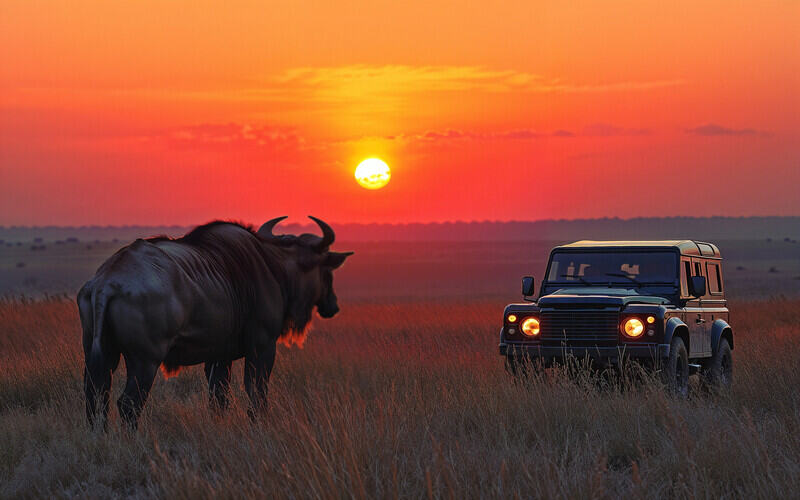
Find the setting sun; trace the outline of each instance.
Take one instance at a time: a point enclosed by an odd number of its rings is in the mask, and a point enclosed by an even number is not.
[[[357,167],[355,171],[355,179],[361,186],[367,189],[379,189],[387,185],[391,177],[391,172],[389,166],[383,161],[377,158],[370,158],[361,162]]]

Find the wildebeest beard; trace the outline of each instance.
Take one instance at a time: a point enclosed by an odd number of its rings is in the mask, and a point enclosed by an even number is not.
[[[293,320],[289,319],[287,321],[282,334],[278,337],[278,342],[288,347],[295,345],[302,349],[308,333],[311,327],[310,317],[303,326],[296,325]]]

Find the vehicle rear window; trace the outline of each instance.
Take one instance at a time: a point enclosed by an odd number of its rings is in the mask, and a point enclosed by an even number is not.
[[[721,293],[721,282],[720,277],[719,268],[718,264],[707,263],[707,276],[709,292],[712,293]]]
[[[670,252],[556,252],[552,257],[548,278],[548,282],[560,282],[573,283],[579,285],[607,283],[634,283],[634,280],[640,283],[674,283],[677,277],[677,254]]]

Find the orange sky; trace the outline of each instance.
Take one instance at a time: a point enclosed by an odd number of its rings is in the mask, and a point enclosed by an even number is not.
[[[333,222],[384,222],[694,215],[800,215],[800,2],[789,1],[502,2],[503,6],[455,2],[224,2],[184,1],[56,2],[4,0],[0,5],[0,225],[187,224],[228,217],[257,223],[274,216],[315,214]],[[371,192],[356,185],[352,172],[359,161],[370,156],[381,156],[393,169],[388,187]]]

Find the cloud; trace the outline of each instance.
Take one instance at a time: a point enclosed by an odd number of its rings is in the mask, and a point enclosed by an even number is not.
[[[194,146],[201,145],[217,146],[224,145],[243,145],[268,147],[298,147],[304,140],[291,130],[283,128],[263,126],[255,126],[247,124],[228,123],[226,124],[203,124],[177,128],[162,133],[170,142],[179,145],[185,145],[190,144]]]
[[[522,129],[520,130],[514,130],[506,132],[502,132],[498,134],[494,134],[493,138],[502,139],[534,139],[538,138],[542,136],[542,134],[526,129]]]
[[[652,132],[648,129],[640,128],[625,128],[603,123],[596,123],[584,127],[582,131],[582,135],[587,136],[597,136],[602,137],[623,136],[649,135]]]
[[[652,133],[650,129],[640,128],[625,128],[603,123],[598,123],[583,127],[580,133],[575,133],[569,130],[559,129],[549,132],[544,132],[526,128],[506,131],[486,132],[474,132],[451,129],[447,129],[443,131],[430,131],[420,134],[407,134],[388,136],[383,138],[391,140],[447,141],[468,139],[477,140],[533,140],[548,137],[569,138],[584,137],[644,136]]]
[[[427,140],[457,139],[468,138],[474,138],[476,134],[471,134],[456,130],[447,130],[443,132],[430,131],[425,133],[420,136],[413,136],[411,137]]]
[[[498,70],[477,66],[350,65],[334,67],[304,67],[288,69],[281,74],[265,82],[263,87],[248,92],[274,98],[290,98],[299,94],[321,101],[336,102],[375,96],[396,96],[424,92],[465,92],[472,91],[495,92],[560,92],[565,93],[604,92],[642,90],[683,85],[686,81],[678,79],[643,81],[629,81],[587,84],[565,81],[528,72],[512,70]]]
[[[523,140],[540,138],[544,135],[531,129],[519,129],[506,131],[492,132],[473,132],[450,129],[442,131],[430,131],[420,134],[408,134],[396,136],[388,136],[387,139],[418,140],[427,141],[458,140],[467,139],[480,140]]]
[[[689,134],[704,136],[756,136],[754,135],[766,136],[771,135],[768,133],[749,128],[737,129],[725,127],[717,124],[709,123],[710,124],[703,125],[688,129],[685,132]]]

